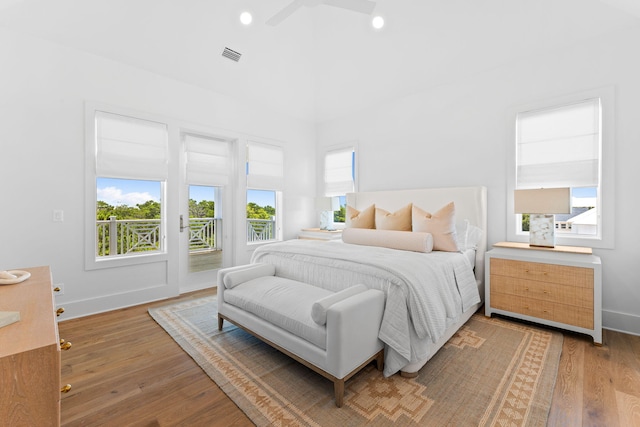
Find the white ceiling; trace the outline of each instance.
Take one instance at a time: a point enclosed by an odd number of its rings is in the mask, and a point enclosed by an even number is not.
[[[388,25],[381,31],[373,31],[369,16],[325,5],[300,9],[276,27],[264,25],[267,19],[288,4],[291,0],[56,0],[0,0],[0,26],[121,62],[207,89],[260,103],[302,119],[318,122],[341,116],[373,104],[510,62],[522,57],[558,48],[565,48],[590,38],[640,23],[640,0],[378,0],[375,12],[383,15]],[[225,46],[244,54],[237,64],[220,56]],[[239,23],[238,16],[242,10],[251,10],[255,22],[247,28]]]

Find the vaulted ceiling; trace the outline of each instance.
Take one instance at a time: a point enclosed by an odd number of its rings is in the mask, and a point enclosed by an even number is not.
[[[555,49],[566,48],[589,39],[630,26],[640,25],[640,0],[378,0],[374,13],[384,15],[387,24],[381,32],[372,29],[369,16],[343,9],[324,5],[301,8],[277,26],[264,25],[267,19],[289,4],[291,0],[56,0],[0,0],[0,26],[113,60],[207,89],[263,104],[302,119],[319,122],[341,116],[379,102],[437,85],[529,56]],[[237,17],[243,9],[251,11],[255,19],[249,27],[241,25]],[[225,46],[243,54],[237,63],[221,56]]]

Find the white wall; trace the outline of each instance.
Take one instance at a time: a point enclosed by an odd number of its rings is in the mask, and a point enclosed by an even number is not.
[[[603,322],[605,327],[640,334],[640,283],[636,269],[640,254],[635,228],[640,212],[640,205],[637,187],[640,182],[640,170],[637,166],[640,150],[640,59],[635,53],[640,35],[640,28],[634,28],[543,56],[521,61],[417,92],[410,96],[397,98],[352,115],[318,125],[319,153],[325,147],[346,141],[359,140],[359,191],[444,186],[485,185],[488,189],[489,244],[506,240],[506,208],[507,146],[511,144],[508,112],[514,106],[614,84],[616,92],[615,162],[616,166],[615,249],[593,251],[603,262]]]
[[[228,130],[234,134],[258,136],[282,142],[286,147],[284,214],[284,236],[291,239],[301,227],[314,223],[313,207],[315,184],[315,128],[313,124],[285,117],[264,106],[260,106],[191,86],[141,70],[47,42],[0,30],[0,159],[0,270],[43,265],[51,265],[54,283],[65,283],[65,294],[56,298],[57,305],[66,305],[68,318],[174,295],[179,291],[177,276],[168,274],[166,261],[139,266],[85,271],[84,264],[85,179],[84,102],[91,101],[158,115],[218,130]],[[235,236],[234,263],[248,262],[250,254],[243,235]],[[64,210],[64,222],[52,222],[53,209]],[[244,219],[244,200],[237,200],[236,211]]]

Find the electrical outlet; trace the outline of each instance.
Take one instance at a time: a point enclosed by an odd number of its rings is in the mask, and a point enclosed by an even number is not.
[[[64,285],[63,283],[53,284],[54,294],[54,296],[59,296],[64,295]]]
[[[53,210],[53,221],[56,222],[63,222],[64,220],[64,214],[63,210]]]

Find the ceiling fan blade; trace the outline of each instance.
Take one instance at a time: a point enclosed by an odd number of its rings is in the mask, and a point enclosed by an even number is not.
[[[342,8],[366,14],[371,14],[377,4],[373,1],[367,0],[321,0],[324,4]]]
[[[292,14],[303,5],[305,4],[305,0],[295,0],[280,11],[267,20],[265,24],[272,26],[276,26]]]

